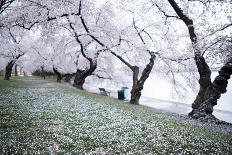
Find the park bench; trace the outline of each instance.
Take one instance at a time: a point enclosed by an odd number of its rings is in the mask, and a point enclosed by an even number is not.
[[[110,92],[105,90],[105,88],[99,88],[100,92],[101,95],[106,96],[110,96]]]

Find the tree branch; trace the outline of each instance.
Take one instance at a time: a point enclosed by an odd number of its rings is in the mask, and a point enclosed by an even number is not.
[[[100,79],[105,79],[112,80],[112,77],[105,77],[95,73],[91,74],[99,78]]]
[[[213,35],[218,32],[223,31],[228,28],[231,27],[232,27],[232,23],[228,23],[230,24],[227,24],[222,27],[207,35],[207,37]]]
[[[0,14],[1,14],[16,0],[1,0],[0,3]]]

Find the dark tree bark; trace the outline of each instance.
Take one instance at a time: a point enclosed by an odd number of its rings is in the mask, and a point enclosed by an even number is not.
[[[11,75],[13,68],[13,67],[18,59],[25,54],[23,53],[21,54],[20,54],[15,57],[14,58],[14,59],[9,62],[8,63],[5,69],[5,75],[4,79],[6,80],[10,80]]]
[[[16,63],[15,68],[15,76],[18,76],[18,65]]]
[[[64,81],[70,83],[72,78],[74,77],[76,73],[68,73],[63,75],[64,77]]]
[[[133,104],[139,104],[139,101],[141,96],[141,92],[143,89],[144,84],[146,80],[149,76],[154,65],[154,61],[156,57],[154,54],[151,54],[151,56],[149,64],[146,65],[145,69],[144,69],[140,78],[141,79],[138,79],[139,71],[139,67],[135,66],[134,65],[132,70],[133,72],[133,84],[131,92],[131,96],[130,103]]]
[[[42,78],[45,79],[46,78],[46,74],[44,68],[44,66],[41,66],[41,68]]]
[[[6,9],[10,7],[10,5],[16,0],[0,0],[0,14],[2,14]]]
[[[149,76],[154,65],[154,61],[156,57],[154,53],[150,52],[149,52],[151,56],[150,61],[146,66],[142,73],[141,77],[139,79],[139,67],[137,66],[133,66],[130,64],[125,60],[121,57],[112,51],[111,50],[111,54],[113,54],[115,56],[127,66],[130,68],[133,73],[133,83],[131,92],[131,96],[130,103],[133,104],[139,104],[139,101],[141,96],[141,92],[143,89],[144,84],[146,80]]]
[[[14,59],[13,61],[12,59],[7,65],[5,69],[5,75],[4,79],[6,80],[10,80],[10,79],[12,72],[13,67],[15,63]]]
[[[87,77],[92,75],[95,70],[96,70],[97,66],[97,61],[99,54],[100,51],[94,54],[94,58],[91,58],[87,56],[85,52],[86,52],[86,48],[79,37],[80,37],[77,33],[73,25],[69,19],[68,17],[69,26],[71,29],[73,31],[76,42],[80,45],[80,51],[83,57],[89,61],[89,68],[82,71],[78,69],[77,70],[74,81],[73,86],[79,89],[83,89],[83,86]],[[88,29],[84,22],[83,18],[80,15],[81,21],[86,31],[88,32]],[[80,3],[79,13],[81,13],[80,9],[81,7],[81,0]]]
[[[83,71],[78,69],[75,75],[75,77],[74,81],[73,86],[79,89],[83,90],[83,86],[87,77],[91,76],[96,69],[97,67],[97,63],[94,63],[90,65],[89,69],[83,70]]]
[[[144,87],[140,87],[138,76],[139,76],[139,67],[137,66],[133,66],[131,70],[132,70],[133,74],[133,83],[131,92],[131,96],[130,103],[133,104],[139,104],[139,100],[141,96],[141,91],[143,88]]]
[[[194,118],[207,118],[207,119],[211,117],[214,118],[213,114],[212,116],[213,110],[213,106],[217,105],[217,101],[221,96],[223,94],[227,92],[226,87],[227,89],[228,80],[229,80],[232,73],[232,58],[230,59],[229,59],[225,65],[220,69],[219,74],[214,80],[207,88],[204,95],[203,99],[201,103],[198,107],[194,108],[193,109],[191,113],[189,115]],[[208,118],[206,117],[209,116]]]
[[[192,105],[192,108],[195,109],[199,108],[200,105],[203,101],[204,103],[205,97],[206,92],[208,88],[208,87],[212,85],[211,78],[211,71],[209,67],[205,61],[206,60],[202,57],[197,58],[200,59],[204,59],[202,60],[195,61],[198,69],[198,72],[200,76],[198,83],[199,81],[200,88],[195,100],[194,101]]]
[[[193,104],[192,105],[193,110],[189,113],[189,117],[190,116],[197,119],[200,118],[202,119],[207,118],[214,119],[216,118],[212,115],[213,111],[213,106],[217,105],[217,101],[220,97],[224,92],[225,94],[228,81],[232,72],[231,59],[223,66],[219,72],[219,74],[212,83],[211,80],[211,71],[205,59],[201,54],[201,52],[199,48],[198,47],[198,43],[196,35],[194,28],[192,19],[191,19],[185,15],[181,9],[175,1],[176,0],[168,0],[170,4],[180,18],[186,25],[188,27],[190,38],[192,42],[195,52],[194,50],[195,58],[195,62],[200,76],[199,80],[200,88],[197,96]]]
[[[62,75],[58,70],[58,69],[53,66],[53,70],[55,74],[57,77],[57,82],[59,82],[60,83],[62,79]]]

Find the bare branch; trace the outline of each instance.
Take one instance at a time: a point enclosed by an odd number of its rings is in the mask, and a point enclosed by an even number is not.
[[[16,0],[1,0],[0,3],[0,14],[2,14],[8,7],[9,9],[9,6]]]
[[[69,21],[69,26],[73,32],[74,34],[74,36],[76,40],[80,46],[81,49],[80,50],[84,58],[86,58],[91,64],[93,61],[93,60],[85,54],[85,50],[84,46],[79,38],[79,36],[75,30],[75,27],[74,29],[73,25],[68,17],[67,16],[68,23]]]
[[[210,36],[214,35],[215,33],[223,31],[227,29],[228,28],[232,27],[232,23],[228,23],[230,24],[227,24],[220,28],[216,30],[213,30],[215,31],[207,35],[207,37]]]
[[[96,73],[91,74],[99,78],[100,79],[105,79],[112,80],[112,77],[105,77],[100,75]]]
[[[32,47],[36,52],[39,56],[45,60],[49,60],[46,58],[42,55],[41,54],[35,47]]]
[[[139,32],[138,27],[136,25],[135,20],[133,15],[133,26],[137,33],[140,39],[145,46],[146,44],[144,40],[141,35],[141,32]]]
[[[153,4],[154,5],[158,8],[159,12],[160,10],[166,18],[167,21],[167,18],[173,18],[180,19],[180,17],[173,15],[168,15],[158,4],[151,0],[151,1]]]
[[[21,40],[17,40],[16,38],[12,33],[9,27],[9,33],[11,37],[16,44],[18,44],[22,41]]]

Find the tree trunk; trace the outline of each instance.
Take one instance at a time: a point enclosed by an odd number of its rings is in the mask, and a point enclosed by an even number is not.
[[[193,110],[194,109],[197,109],[200,105],[203,101],[204,103],[205,97],[206,92],[208,88],[208,87],[212,85],[211,80],[211,71],[209,67],[205,61],[204,57],[202,56],[198,58],[195,58],[195,60],[198,70],[199,76],[200,74],[199,82],[200,88],[197,96],[195,100],[192,105]],[[197,59],[199,60],[196,60]],[[191,116],[191,113],[190,114]]]
[[[131,96],[130,103],[133,104],[134,104],[138,105],[139,103],[140,98],[141,96],[141,92],[143,88],[143,85],[139,84],[138,84],[134,86],[133,85],[131,92]]]
[[[4,79],[6,80],[10,80],[11,75],[13,67],[15,63],[15,61],[13,60],[11,61],[7,64],[7,65],[5,69],[5,75]]]
[[[147,79],[149,76],[154,65],[154,61],[156,57],[153,53],[150,53],[151,55],[150,61],[146,66],[141,75],[140,79],[138,80],[139,71],[139,67],[135,66],[134,65],[132,69],[133,73],[133,84],[131,92],[131,98],[130,103],[133,104],[137,104],[138,106],[141,95],[141,92],[143,89],[144,84]]]
[[[20,68],[20,75],[24,75],[23,72],[23,70],[21,66]]]
[[[70,73],[72,74],[67,73],[69,74],[65,74],[64,77],[64,81],[70,83],[72,78],[75,76],[75,73]]]
[[[141,96],[141,92],[142,88],[140,87],[138,78],[139,74],[139,67],[135,66],[134,65],[132,70],[133,72],[133,84],[131,92],[131,96],[130,103],[133,104],[137,104],[137,105],[139,104],[139,100]]]
[[[18,76],[18,65],[16,63],[15,68],[15,76]]]
[[[227,93],[225,92],[228,90],[226,90],[228,82],[232,73],[232,57],[220,70],[218,75],[213,82],[213,83],[208,86],[206,92],[205,90],[204,98],[200,105],[196,108],[190,113],[190,116],[194,118],[206,118],[215,117],[212,115],[213,111],[213,106],[217,105],[217,100],[220,98],[221,94]],[[209,117],[206,117],[207,116]]]
[[[78,69],[75,75],[75,77],[74,81],[73,86],[79,89],[83,90],[83,86],[87,77],[91,75],[92,75],[92,73],[96,70],[97,66],[97,63],[94,63],[90,65],[90,68],[83,71]]]
[[[46,77],[44,69],[44,66],[41,66],[41,71],[43,79],[47,78]]]
[[[229,73],[226,73],[226,79],[224,76],[225,72],[225,68],[223,67],[219,73],[219,76],[216,77],[213,83],[211,81],[211,71],[209,67],[201,53],[201,51],[198,46],[198,43],[196,35],[194,28],[192,19],[185,15],[182,10],[175,1],[176,0],[168,0],[170,4],[180,18],[185,24],[187,27],[189,31],[189,35],[194,49],[195,61],[200,77],[199,81],[200,87],[200,89],[196,98],[193,104],[192,105],[192,111],[188,115],[194,118],[208,118],[207,115],[210,118],[216,119],[215,118],[212,114],[213,110],[213,106],[217,104],[217,99],[219,99],[221,94],[226,92],[220,91],[218,90],[225,90],[228,82],[227,82],[230,77]],[[226,67],[226,70],[229,71],[228,67]],[[228,66],[228,63],[225,65]]]
[[[62,79],[62,74],[54,67],[53,66],[53,70],[57,77],[57,82],[59,82],[60,83]]]

